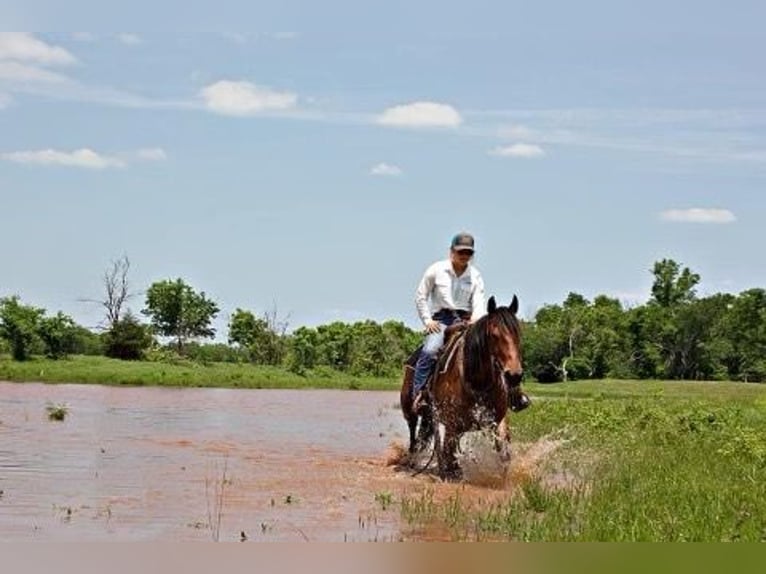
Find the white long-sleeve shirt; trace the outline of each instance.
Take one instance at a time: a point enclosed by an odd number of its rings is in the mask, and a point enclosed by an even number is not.
[[[415,299],[417,311],[424,325],[432,319],[432,314],[444,308],[471,312],[472,322],[486,314],[485,292],[483,279],[479,271],[469,263],[465,271],[459,276],[455,274],[451,261],[447,259],[435,263],[427,268],[417,288]]]

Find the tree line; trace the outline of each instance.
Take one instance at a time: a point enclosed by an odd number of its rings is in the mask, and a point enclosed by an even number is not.
[[[398,375],[406,359],[423,337],[399,321],[346,323],[338,321],[316,327],[300,327],[289,333],[287,321],[278,317],[276,309],[260,314],[239,307],[230,315],[227,343],[202,343],[216,334],[211,324],[220,311],[217,303],[179,278],[155,282],[146,290],[144,305],[138,316],[126,307],[135,294],[128,289],[129,259],[123,257],[103,274],[104,297],[95,301],[104,307],[105,322],[97,332],[78,325],[62,312],[49,316],[44,309],[23,304],[17,295],[0,299],[0,353],[9,353],[18,361],[40,353],[56,359],[72,354],[99,354],[126,360],[167,360],[178,356],[202,362],[246,362],[283,367],[300,374],[323,369],[381,376]],[[647,303],[627,308],[617,299],[602,294],[590,301],[580,294],[570,293],[562,303],[545,305],[531,319],[521,322],[525,375],[543,383],[593,378],[676,379],[766,381],[766,290],[754,287],[737,295],[720,293],[700,298],[695,291],[701,276],[667,258],[654,263],[651,297]]]

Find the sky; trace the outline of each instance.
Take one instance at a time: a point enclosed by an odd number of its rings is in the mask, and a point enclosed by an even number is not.
[[[648,300],[654,262],[669,257],[701,274],[700,295],[766,286],[763,222],[766,218],[766,4],[759,2],[680,2],[476,3],[452,6],[442,3],[282,3],[280,8],[231,3],[227,22],[139,1],[112,23],[139,32],[0,32],[0,297],[18,293],[25,303],[67,313],[88,327],[101,320],[99,306],[83,301],[103,295],[102,276],[114,258],[129,256],[134,311],[143,309],[142,291],[157,280],[181,278],[219,303],[218,332],[225,339],[228,317],[238,307],[260,314],[275,311],[292,329],[335,321],[396,320],[419,327],[413,293],[427,265],[447,255],[450,238],[461,230],[475,234],[477,245],[475,264],[481,271],[489,294],[508,304],[516,293],[524,318],[575,291],[589,298],[604,293],[632,306]],[[4,21],[28,29],[97,26],[83,1],[30,14],[12,6],[1,8]],[[178,25],[205,31],[169,32],[154,25],[178,14]]]

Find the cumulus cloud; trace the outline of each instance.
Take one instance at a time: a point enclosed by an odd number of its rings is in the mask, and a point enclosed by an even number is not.
[[[165,152],[162,148],[142,148],[137,151],[136,155],[140,160],[151,161],[162,161],[168,158]]]
[[[271,111],[286,110],[294,107],[297,102],[297,95],[293,93],[276,91],[266,87],[261,87],[246,81],[219,81],[204,88],[200,94],[208,108],[212,111],[226,115],[245,116]]]
[[[377,164],[370,169],[370,174],[376,176],[385,176],[394,177],[401,176],[404,172],[397,166],[382,162]]]
[[[19,151],[0,154],[0,158],[4,160],[18,163],[48,166],[54,165],[94,169],[125,167],[126,163],[122,159],[102,155],[88,148],[84,148],[68,152],[50,149],[33,151]]]
[[[664,221],[674,222],[695,223],[705,223],[722,224],[736,222],[736,217],[729,209],[707,208],[690,208],[688,209],[674,209],[666,210],[660,213],[660,219]]]
[[[458,111],[450,105],[424,101],[395,106],[387,109],[377,117],[376,122],[381,125],[395,127],[411,127],[415,128],[432,127],[442,127],[453,128],[459,126],[463,120]]]
[[[32,62],[44,65],[61,65],[72,64],[77,61],[73,55],[63,48],[50,45],[27,33],[9,32],[0,32],[0,60],[6,60]]]
[[[535,144],[518,143],[507,146],[500,146],[495,148],[489,152],[492,155],[503,157],[524,158],[536,158],[543,157],[545,154],[544,150],[539,146]]]

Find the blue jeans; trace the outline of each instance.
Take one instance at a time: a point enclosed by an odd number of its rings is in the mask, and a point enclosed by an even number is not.
[[[444,334],[445,328],[456,322],[459,318],[456,313],[440,311],[433,316],[433,319],[441,324],[441,328],[438,332],[428,334],[425,339],[416,363],[413,385],[413,396],[416,396],[424,387],[431,371],[434,366],[438,352],[444,344]]]

